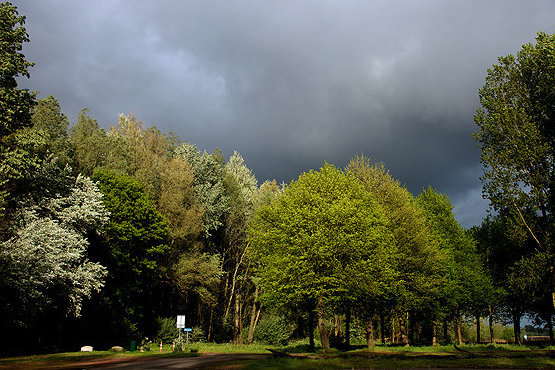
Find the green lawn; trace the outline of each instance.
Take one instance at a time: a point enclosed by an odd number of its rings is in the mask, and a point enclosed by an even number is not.
[[[377,346],[371,351],[361,348],[345,351],[335,350],[323,351],[319,349],[314,353],[309,353],[306,341],[300,341],[284,347],[279,347],[260,344],[244,345],[201,343],[188,345],[186,353],[171,353],[171,345],[164,345],[162,354],[157,346],[147,352],[128,352],[116,353],[107,351],[79,352],[0,358],[0,369],[45,369],[71,367],[87,363],[103,361],[125,361],[151,357],[155,358],[183,356],[195,356],[201,353],[268,353],[267,347],[295,356],[300,356],[303,358],[273,357],[263,360],[236,362],[235,367],[249,369],[308,369],[363,368],[373,367],[384,368],[425,368],[429,367],[500,368],[555,368],[555,347],[543,348],[508,345],[468,345],[460,348],[471,353],[458,351],[452,345],[433,347],[399,347]],[[231,365],[223,364],[219,367]]]
[[[238,362],[234,364],[240,368],[249,369],[323,369],[368,368],[428,368],[432,367],[459,368],[535,368],[541,369],[555,368],[555,359],[543,357],[533,358],[467,359],[442,359],[432,360],[428,359],[390,358],[385,358],[369,359],[353,357],[349,358],[311,359],[272,358],[264,360]]]

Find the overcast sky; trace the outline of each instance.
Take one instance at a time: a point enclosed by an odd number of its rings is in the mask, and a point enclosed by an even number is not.
[[[501,56],[517,52],[523,43],[533,42],[537,31],[555,32],[555,1],[467,1],[363,1],[359,0],[185,1],[22,0],[13,2],[26,19],[31,42],[24,46],[25,57],[37,65],[29,70],[32,78],[20,80],[20,85],[38,91],[40,99],[54,94],[73,124],[81,108],[89,107],[90,115],[106,128],[116,123],[118,113],[132,113],[147,126],[154,125],[211,153],[218,146],[227,157],[237,149],[260,182],[268,179],[289,182],[308,170],[321,168],[325,160],[341,168],[357,153],[381,162],[415,195],[430,185],[448,196],[454,204],[456,217],[465,228],[480,223],[489,204],[481,198],[479,151],[471,136],[474,128],[473,115],[478,105],[478,90],[483,84],[487,69]]]

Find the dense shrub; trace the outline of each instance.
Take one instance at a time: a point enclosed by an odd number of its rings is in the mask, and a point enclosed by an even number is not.
[[[156,338],[156,342],[169,342],[174,340],[178,335],[178,331],[176,327],[176,322],[174,318],[166,318],[158,317],[156,320],[156,325],[157,331]]]
[[[254,335],[254,341],[267,344],[276,345],[285,345],[293,333],[294,327],[283,318],[275,315],[269,315],[262,318],[256,328]]]
[[[189,336],[189,339],[191,343],[202,343],[206,342],[206,337],[205,333],[203,329],[199,327],[193,327],[191,332]]]

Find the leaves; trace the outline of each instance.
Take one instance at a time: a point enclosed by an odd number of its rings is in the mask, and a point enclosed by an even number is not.
[[[29,41],[28,35],[24,27],[25,17],[19,16],[16,7],[7,2],[0,4],[0,117],[0,140],[20,128],[30,126],[31,110],[34,105],[34,94],[25,89],[17,89],[16,77],[19,75],[29,77],[28,67],[33,66],[33,63],[28,62],[21,52],[23,43]]]
[[[327,163],[319,172],[312,171],[302,175],[279,196],[256,211],[249,233],[252,247],[249,251],[251,258],[260,264],[257,270],[264,290],[262,300],[280,305],[315,299],[318,295],[324,297],[330,305],[357,294],[364,289],[379,289],[380,282],[390,265],[388,250],[390,238],[381,209],[360,184]]]

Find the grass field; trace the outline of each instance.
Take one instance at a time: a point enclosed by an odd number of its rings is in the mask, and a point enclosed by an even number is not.
[[[314,353],[309,353],[307,344],[303,341],[283,347],[278,347],[259,344],[243,345],[203,343],[189,345],[186,353],[173,353],[170,345],[164,345],[162,353],[158,349],[147,352],[127,352],[117,353],[106,351],[62,353],[54,354],[0,358],[0,369],[48,369],[80,366],[86,364],[113,363],[152,358],[196,356],[203,353],[268,353],[267,348],[278,350],[285,357],[272,357],[262,360],[236,362],[211,367],[219,368],[270,369],[323,369],[346,368],[433,368],[555,368],[555,347],[542,348],[507,345],[470,345],[461,347],[465,352],[457,350],[454,346],[422,347],[399,347],[377,346],[371,351],[361,348],[348,351],[331,350],[327,351],[318,350]]]
[[[534,358],[469,359],[436,359],[438,360],[407,358],[380,358],[370,359],[354,357],[338,357],[340,358],[318,359],[301,359],[279,358],[272,358],[264,360],[238,362],[233,364],[239,368],[249,369],[340,369],[373,368],[500,368],[504,369],[513,368],[525,368],[550,369],[555,368],[555,359],[542,357]]]

